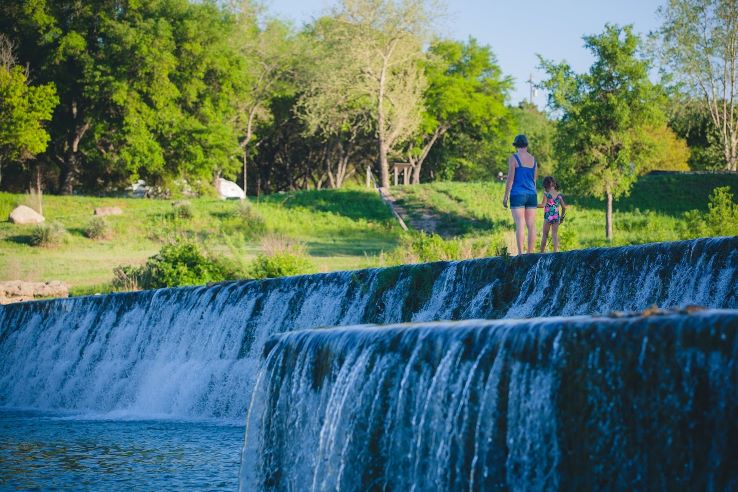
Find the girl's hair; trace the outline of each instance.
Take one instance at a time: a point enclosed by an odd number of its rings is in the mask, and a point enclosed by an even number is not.
[[[553,188],[558,190],[559,188],[558,184],[554,178],[554,177],[550,176],[546,176],[543,180],[543,185],[544,189],[549,189]]]

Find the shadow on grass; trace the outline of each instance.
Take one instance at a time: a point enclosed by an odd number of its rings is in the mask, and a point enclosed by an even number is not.
[[[729,186],[734,194],[738,194],[738,174],[727,173],[707,174],[682,174],[676,173],[668,175],[647,175],[640,178],[634,185],[629,196],[615,199],[613,205],[614,212],[652,211],[666,216],[679,217],[686,211],[693,210],[708,211],[709,196],[716,187]],[[569,203],[579,207],[605,211],[605,200],[565,194]]]
[[[31,246],[31,235],[16,235],[12,236],[9,236],[5,238],[6,241],[18,244],[26,245]]]
[[[280,195],[275,194],[262,198],[264,202],[279,204],[286,208],[304,208],[312,211],[332,213],[355,220],[362,219],[374,221],[382,221],[392,219],[391,211],[381,200],[375,191],[351,190],[310,190]]]
[[[399,244],[399,240],[392,240],[385,237],[383,238],[371,236],[359,236],[353,235],[350,237],[326,238],[323,240],[315,240],[306,242],[305,245],[309,254],[315,257],[350,256],[376,255],[383,251],[386,252],[392,250]]]
[[[437,226],[436,233],[446,239],[459,236],[481,232],[486,233],[508,230],[512,227],[509,221],[502,219],[479,218],[466,214],[461,214],[456,212],[442,211],[435,207],[427,203],[412,199],[405,198],[398,200],[398,204],[402,205],[413,220],[421,219],[422,215],[429,215],[437,217]],[[450,195],[446,195],[455,201],[458,201]]]

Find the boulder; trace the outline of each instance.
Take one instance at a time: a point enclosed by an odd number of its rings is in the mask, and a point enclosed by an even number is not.
[[[94,209],[93,215],[99,216],[122,215],[123,213],[122,209],[118,207],[98,207]]]
[[[44,217],[30,207],[22,205],[15,208],[11,213],[8,220],[13,223],[18,224],[39,224],[45,221]]]
[[[0,282],[0,304],[5,304],[43,298],[51,298],[68,297],[69,288],[67,284],[60,281],[38,282],[29,282],[17,280]]]
[[[216,189],[219,195],[223,199],[245,199],[246,196],[244,191],[240,187],[239,185],[231,181],[219,177],[216,181]]]

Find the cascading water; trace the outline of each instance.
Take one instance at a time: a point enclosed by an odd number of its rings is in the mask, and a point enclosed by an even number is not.
[[[474,321],[306,330],[276,335],[265,345],[265,361],[254,391],[249,412],[240,481],[242,490],[429,490],[738,490],[738,310],[613,319],[584,317],[504,321]]]
[[[738,238],[731,237],[510,258],[495,258],[315,275],[272,280],[223,283],[218,285],[17,304],[0,307],[0,407],[76,410],[86,412],[154,417],[218,418],[241,419],[246,413],[248,399],[265,341],[275,333],[326,326],[481,318],[513,318],[601,313],[613,310],[638,310],[654,304],[664,307],[693,303],[716,308],[738,308]]]

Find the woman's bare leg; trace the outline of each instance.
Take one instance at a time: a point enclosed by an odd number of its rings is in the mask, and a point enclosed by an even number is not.
[[[552,230],[553,250],[554,252],[558,252],[559,248],[559,244],[558,229],[559,224],[558,223],[554,223],[553,225],[552,223]]]
[[[527,248],[528,253],[532,253],[535,251],[536,233],[535,218],[536,220],[537,208],[526,208],[525,211],[525,220],[527,228],[528,235]]]
[[[510,210],[511,211],[515,225],[517,250],[517,254],[520,255],[524,253],[523,248],[525,220],[525,210],[522,208],[515,208]]]
[[[548,237],[549,229],[550,229],[550,225],[548,222],[544,221],[544,223],[542,231],[542,238],[540,252],[544,253]]]

